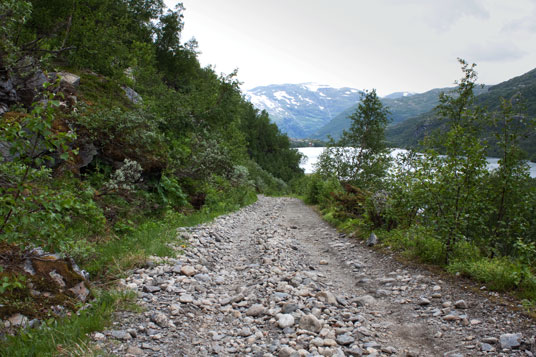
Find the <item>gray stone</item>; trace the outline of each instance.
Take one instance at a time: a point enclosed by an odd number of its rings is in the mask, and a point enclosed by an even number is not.
[[[280,349],[278,356],[281,357],[293,357],[298,356],[297,351],[290,347],[286,346]]]
[[[378,239],[376,235],[372,232],[367,241],[367,246],[371,247],[372,246],[376,245],[378,243]]]
[[[335,296],[331,292],[327,291],[321,291],[316,295],[317,299],[332,305],[337,305],[337,300]]]
[[[67,72],[58,72],[57,75],[59,75],[61,78],[60,84],[64,84],[65,83],[74,87],[74,88],[78,88],[80,84],[80,77],[74,74]]]
[[[195,268],[189,265],[185,265],[181,267],[181,273],[186,276],[193,276],[197,273],[196,272]]]
[[[495,350],[495,348],[491,345],[487,343],[481,343],[481,350],[484,352],[491,352]]]
[[[124,90],[125,94],[130,101],[135,104],[138,104],[143,102],[143,98],[135,91],[131,88],[126,86],[123,86],[122,89]]]
[[[155,313],[151,315],[151,321],[157,324],[158,326],[163,327],[168,327],[170,324],[170,322],[168,318],[164,313],[160,312],[155,312]]]
[[[336,337],[336,342],[340,345],[344,346],[352,344],[355,340],[351,335],[347,334],[342,334]]]
[[[265,307],[261,304],[254,304],[246,311],[246,315],[249,316],[256,317],[264,314],[265,312]]]
[[[431,301],[426,298],[422,297],[421,297],[418,302],[418,305],[423,306],[430,305],[431,303]]]
[[[11,325],[11,327],[24,327],[28,325],[29,321],[29,319],[25,316],[19,313],[17,313],[8,318],[8,320]]]
[[[515,333],[517,334],[502,334],[499,339],[500,340],[501,348],[506,349],[512,349],[520,346],[521,342],[522,335],[519,333]]]
[[[357,346],[350,349],[345,350],[345,353],[350,356],[362,356],[365,354],[364,350]]]
[[[238,335],[243,337],[247,337],[252,335],[252,332],[250,328],[248,327],[244,327],[238,331]]]
[[[106,340],[106,336],[103,334],[99,332],[96,332],[92,335],[92,339],[95,341],[102,341]]]
[[[139,356],[144,354],[143,350],[138,347],[134,346],[129,346],[127,349],[126,353],[131,355],[138,356]]]
[[[381,346],[378,342],[374,341],[369,341],[371,342],[367,342],[362,345],[366,348],[372,348],[377,349],[381,347]]]
[[[192,295],[188,294],[184,294],[179,297],[179,301],[182,303],[192,303],[194,301],[194,297]]]
[[[63,278],[64,277],[55,271],[57,270],[54,270],[49,272],[49,275],[56,284],[58,287],[62,288],[66,287],[66,284]]]
[[[89,289],[86,287],[84,282],[80,282],[73,287],[69,289],[75,296],[79,301],[85,302],[90,293]]]
[[[317,333],[318,332],[322,329],[322,324],[317,318],[317,317],[312,314],[308,314],[301,317],[300,322],[299,324],[302,329],[313,332]]]
[[[297,310],[298,309],[298,305],[294,303],[285,303],[282,308],[282,313],[287,314],[291,313]]]
[[[132,338],[132,336],[127,332],[123,330],[112,330],[110,333],[111,336],[116,339],[120,340],[124,340],[124,341],[133,339]]]
[[[284,329],[284,328],[293,326],[295,322],[294,318],[292,315],[288,314],[281,314],[278,319],[277,324],[280,328]]]
[[[152,294],[161,290],[161,288],[157,286],[148,285],[144,285],[143,287],[143,291]]]
[[[370,305],[374,304],[376,300],[373,296],[369,295],[365,295],[355,298],[355,301],[359,306]]]
[[[459,300],[455,302],[454,305],[457,309],[467,309],[468,307],[467,302],[466,304],[465,300]]]

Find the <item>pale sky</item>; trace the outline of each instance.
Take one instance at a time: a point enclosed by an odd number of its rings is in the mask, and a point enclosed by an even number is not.
[[[381,96],[397,91],[423,92],[433,88],[451,86],[461,75],[457,56],[476,63],[480,83],[495,84],[522,74],[536,67],[536,0],[245,0],[182,0],[185,10],[183,42],[194,36],[199,43],[201,65],[213,65],[218,73],[229,73],[238,67],[238,77],[244,89],[273,84],[312,82],[340,87],[345,86],[361,89],[377,89]],[[165,0],[169,7],[178,1]]]

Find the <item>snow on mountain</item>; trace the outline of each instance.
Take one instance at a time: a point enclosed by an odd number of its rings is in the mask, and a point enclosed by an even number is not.
[[[265,110],[269,113],[270,117],[278,126],[281,130],[293,138],[307,138],[344,110],[358,102],[362,91],[352,88],[337,88],[326,85],[311,83],[296,84],[269,85],[253,88],[245,93],[245,97],[259,110]]]
[[[413,92],[395,92],[388,95],[383,97],[383,98],[390,99],[398,99],[398,98],[411,96],[417,94]]]

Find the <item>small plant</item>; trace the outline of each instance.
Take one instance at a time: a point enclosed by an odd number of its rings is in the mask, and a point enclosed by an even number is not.
[[[17,289],[21,289],[25,287],[26,279],[26,277],[22,275],[13,275],[11,276],[3,276],[0,280],[0,294],[4,294],[7,291],[11,291]]]

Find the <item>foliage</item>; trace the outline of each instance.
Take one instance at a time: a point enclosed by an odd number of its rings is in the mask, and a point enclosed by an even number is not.
[[[306,202],[319,205],[327,221],[362,238],[375,231],[383,245],[400,252],[405,256],[429,264],[441,265],[451,272],[463,274],[486,284],[489,289],[502,291],[513,290],[522,298],[536,299],[536,279],[534,273],[534,263],[536,259],[536,201],[535,197],[536,181],[531,179],[521,148],[522,141],[533,133],[534,122],[523,109],[519,94],[502,101],[501,110],[488,114],[475,103],[476,73],[473,66],[460,59],[463,75],[455,90],[441,95],[436,112],[442,121],[435,134],[428,137],[421,143],[422,153],[412,151],[398,156],[395,164],[389,170],[382,184],[366,191],[347,184],[344,191],[334,187],[327,188],[322,173],[333,172],[339,174],[337,160],[352,160],[342,157],[354,152],[346,149],[339,157],[324,156],[320,173],[301,179],[300,186],[307,184],[309,191],[300,188],[297,192],[308,198]],[[498,170],[488,171],[485,155],[489,147],[489,133],[481,128],[494,128],[494,144],[499,148],[500,157]]]
[[[344,131],[341,138],[338,142],[331,141],[326,149],[319,158],[318,171],[324,175],[334,175],[341,180],[363,188],[369,188],[379,185],[386,174],[390,159],[384,136],[384,131],[388,121],[388,112],[377,96],[376,91],[364,91],[356,112],[351,115],[352,124],[349,131]]]
[[[69,351],[74,346],[86,346],[88,341],[88,335],[93,332],[101,330],[107,326],[114,310],[120,306],[124,306],[135,298],[132,293],[120,292],[103,292],[98,297],[91,305],[88,309],[81,311],[72,317],[59,320],[50,319],[45,321],[39,328],[25,330],[18,336],[8,336],[5,340],[1,342],[2,351],[2,355],[9,356],[54,356],[62,352],[67,355],[71,355]]]

